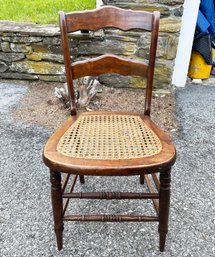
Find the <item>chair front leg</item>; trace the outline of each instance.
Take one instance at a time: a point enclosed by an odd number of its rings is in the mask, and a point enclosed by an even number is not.
[[[54,224],[54,228],[56,236],[57,242],[57,246],[58,250],[61,250],[63,245],[63,212],[62,197],[61,178],[61,173],[59,172],[54,171],[50,170],[51,191],[52,204],[53,210]]]
[[[160,184],[159,203],[159,224],[160,244],[160,251],[163,252],[165,248],[166,234],[167,236],[168,228],[169,209],[170,201],[170,190],[171,174],[171,170],[168,170],[168,171],[160,173]]]

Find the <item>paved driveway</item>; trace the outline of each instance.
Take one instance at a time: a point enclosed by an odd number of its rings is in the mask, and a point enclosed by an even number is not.
[[[65,223],[65,237],[64,250],[59,253],[56,251],[54,234],[52,228],[52,215],[50,201],[49,177],[48,170],[43,164],[41,158],[41,150],[51,131],[41,127],[14,121],[10,113],[21,100],[26,91],[25,85],[11,83],[0,83],[0,202],[0,256],[15,257],[30,257],[73,256],[77,257],[98,256],[128,257],[147,256],[189,256],[210,257],[215,256],[215,178],[215,87],[209,86],[199,86],[190,85],[183,89],[177,90],[177,113],[179,129],[174,136],[178,154],[178,158],[172,173],[172,189],[170,227],[167,243],[166,252],[162,254],[158,252],[158,241],[157,224],[137,223]],[[96,212],[100,210],[104,212],[108,208],[110,213],[119,212],[123,213],[129,208],[132,214],[141,213],[148,203],[144,204],[140,201],[128,203],[127,201],[117,202],[106,202],[74,201],[72,203],[74,211]],[[111,190],[116,183],[116,188],[129,190],[135,188],[141,190],[137,177],[114,179],[88,177],[84,186],[78,185],[79,190],[86,191],[99,188]],[[148,214],[153,210],[149,209]]]

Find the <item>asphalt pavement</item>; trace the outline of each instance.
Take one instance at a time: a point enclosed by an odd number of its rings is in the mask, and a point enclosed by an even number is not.
[[[60,252],[56,251],[50,196],[49,170],[42,162],[41,154],[43,146],[52,131],[44,127],[16,121],[12,115],[13,110],[17,107],[27,91],[26,85],[15,82],[0,82],[0,257],[49,257],[53,256],[70,257],[104,257],[108,256],[113,257],[163,256],[168,257],[172,256],[183,257],[187,256],[200,257],[215,257],[215,143],[215,85],[188,85],[182,89],[177,89],[176,94],[178,129],[173,136],[177,151],[177,160],[172,171],[172,187],[170,220],[168,238],[166,244],[166,252],[160,253],[158,249],[158,240],[157,223],[81,223],[75,222],[65,223],[64,238],[64,249]],[[73,212],[96,213],[100,211],[104,213],[126,213],[131,214],[144,213],[146,207],[148,215],[153,211],[148,202],[136,201],[108,201],[104,202],[87,200],[82,202],[78,200],[72,200],[71,205]],[[132,190],[143,191],[137,177],[123,178],[107,178],[87,177],[84,185],[77,184],[77,190],[90,191],[95,189],[110,190]]]

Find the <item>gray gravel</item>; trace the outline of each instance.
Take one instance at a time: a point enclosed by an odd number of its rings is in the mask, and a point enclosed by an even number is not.
[[[158,241],[157,224],[139,223],[65,223],[64,248],[62,252],[57,251],[54,237],[50,199],[50,190],[48,169],[43,164],[41,158],[41,150],[47,138],[51,135],[51,131],[39,126],[15,122],[11,117],[11,112],[21,100],[27,89],[24,85],[0,83],[0,157],[1,161],[0,170],[0,257],[25,257],[78,256],[91,257],[96,256],[103,257],[108,256],[112,257],[149,256],[181,256],[210,257],[215,256],[215,188],[214,184],[215,136],[215,87],[190,85],[184,89],[177,90],[177,113],[179,128],[174,137],[178,153],[178,158],[172,173],[172,190],[170,228],[165,253],[161,254],[158,250]],[[108,208],[110,213],[128,213],[133,214],[144,213],[144,208],[152,206],[147,203],[122,201],[123,202],[72,201],[73,212],[96,213],[101,210],[104,214]],[[77,185],[77,190],[86,191],[96,189],[111,190],[116,183],[116,189],[131,190],[135,187],[138,191],[142,190],[137,177],[114,179],[88,177],[84,186]],[[152,214],[152,208],[148,208],[147,214]]]

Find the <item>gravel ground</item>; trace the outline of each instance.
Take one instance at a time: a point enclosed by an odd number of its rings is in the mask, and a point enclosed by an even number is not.
[[[12,116],[16,121],[20,121],[23,123],[41,125],[50,129],[55,129],[61,125],[69,116],[69,109],[65,108],[65,104],[54,95],[54,87],[60,88],[64,85],[61,83],[27,82],[22,81],[23,84],[26,88],[27,92],[22,100],[14,110]],[[145,94],[144,90],[140,89],[118,88],[107,87],[100,84],[99,88],[100,92],[95,95],[87,107],[82,107],[78,106],[78,112],[95,111],[128,111],[132,112],[143,111],[144,106]],[[171,93],[167,91],[161,90],[153,94],[152,117],[158,125],[168,131],[174,130],[176,126],[175,111],[175,100],[174,91]],[[4,83],[8,83],[5,80]],[[137,97],[139,101],[136,101]]]
[[[158,250],[158,241],[157,224],[143,223],[65,223],[64,248],[60,253],[56,249],[52,219],[52,214],[50,200],[50,190],[48,169],[43,165],[41,158],[41,150],[46,140],[51,135],[51,130],[46,127],[16,120],[12,114],[26,93],[26,87],[21,84],[10,84],[0,83],[0,140],[1,144],[0,153],[0,176],[1,180],[0,187],[0,256],[11,257],[53,257],[106,256],[114,257],[159,256],[193,256],[210,257],[215,256],[215,236],[214,232],[215,222],[214,186],[215,134],[215,87],[194,85],[190,85],[184,89],[176,90],[177,107],[178,130],[174,135],[176,146],[178,153],[178,158],[172,173],[172,189],[170,227],[166,248],[166,252],[161,254]],[[74,212],[83,211],[87,213],[109,209],[109,213],[125,213],[127,209],[129,214],[143,213],[145,206],[150,208],[148,201],[144,204],[139,201],[123,201],[119,203],[115,201],[110,202],[74,201],[72,205]],[[96,189],[111,190],[115,184],[115,189],[132,190],[135,186],[138,191],[142,190],[137,177],[114,179],[87,177],[85,185],[77,185],[77,190],[86,191]],[[149,208],[147,212],[150,215],[153,210]]]

